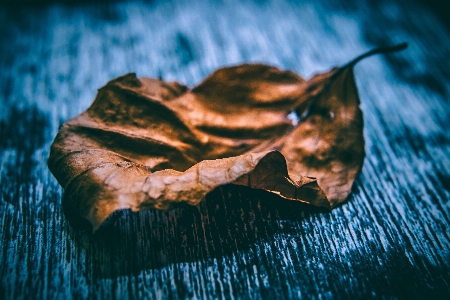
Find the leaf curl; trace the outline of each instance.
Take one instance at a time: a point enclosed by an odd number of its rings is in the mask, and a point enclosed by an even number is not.
[[[137,78],[135,74],[127,74],[111,81],[100,89],[94,102],[85,112],[64,124],[53,142],[48,164],[51,171],[65,190],[63,204],[66,215],[73,225],[92,225],[95,231],[116,210],[131,208],[132,212],[152,208],[166,210],[183,203],[197,205],[208,192],[224,184],[244,185],[278,194],[282,197],[330,209],[346,199],[361,169],[364,157],[363,122],[359,98],[354,80],[353,67],[358,59],[341,68],[336,68],[307,80],[292,72],[261,64],[247,64],[219,69],[191,90],[180,83],[147,78]]]

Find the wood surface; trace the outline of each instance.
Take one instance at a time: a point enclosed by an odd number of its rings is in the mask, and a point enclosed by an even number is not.
[[[352,299],[437,299],[450,297],[450,31],[442,17],[422,2],[337,0],[303,1],[154,1],[75,2],[63,1],[0,4],[0,283],[0,299]],[[74,230],[68,225],[61,208],[62,190],[46,166],[50,145],[61,124],[85,110],[93,100],[98,89],[111,79],[129,72],[136,72],[138,76],[159,77],[193,86],[217,68],[247,62],[260,62],[295,71],[306,78],[347,62],[368,49],[405,41],[410,45],[404,52],[369,58],[356,66],[355,74],[362,104],[367,157],[349,202],[327,213],[243,187],[222,187],[215,190],[197,207],[181,207],[169,212],[151,210],[138,213],[125,212],[95,234]]]

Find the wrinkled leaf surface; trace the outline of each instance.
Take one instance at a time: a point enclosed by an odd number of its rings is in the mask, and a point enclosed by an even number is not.
[[[197,205],[208,192],[221,185],[232,183],[273,192],[284,198],[331,208],[346,199],[361,168],[364,156],[363,124],[358,95],[353,76],[352,66],[337,68],[306,81],[295,73],[260,64],[246,64],[217,70],[192,90],[179,83],[138,77],[131,73],[113,80],[100,89],[94,102],[88,110],[63,125],[52,146],[49,161],[49,168],[65,190],[63,204],[66,215],[73,224],[91,223],[95,230],[116,210],[129,208],[134,211],[152,208],[165,210],[181,203]]]

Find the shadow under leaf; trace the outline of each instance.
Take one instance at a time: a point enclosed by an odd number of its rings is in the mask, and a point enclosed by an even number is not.
[[[297,223],[309,218],[311,214],[326,211],[316,207],[293,201],[282,199],[272,194],[262,191],[257,191],[244,187],[230,185],[216,189],[208,195],[204,201],[197,207],[185,206],[166,212],[151,210],[134,213],[130,211],[122,211],[123,215],[113,224],[104,226],[94,234],[89,235],[89,243],[85,243],[87,254],[91,258],[95,278],[111,278],[128,274],[139,274],[142,270],[159,269],[174,263],[202,261],[213,258],[227,256],[238,251],[245,251],[262,239],[281,233],[298,233]],[[80,238],[87,233],[79,233],[74,235],[75,240]],[[280,221],[284,224],[293,223],[292,227],[280,225]]]

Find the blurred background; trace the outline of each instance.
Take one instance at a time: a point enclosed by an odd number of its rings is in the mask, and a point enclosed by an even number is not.
[[[450,112],[450,33],[448,1],[357,0],[173,1],[11,1],[0,1],[0,245],[0,298],[10,299],[85,298],[241,298],[245,299],[350,298],[445,298],[450,296],[450,137],[448,129]],[[410,45],[404,52],[368,58],[355,66],[355,75],[360,94],[364,119],[367,157],[361,175],[348,202],[330,213],[314,212],[303,206],[243,188],[223,187],[212,192],[199,207],[183,207],[170,212],[148,211],[136,214],[125,212],[117,222],[95,235],[74,230],[67,224],[61,209],[62,190],[46,167],[50,144],[62,123],[84,111],[92,102],[99,88],[115,77],[131,72],[141,76],[175,80],[192,87],[219,67],[249,62],[260,62],[295,71],[306,78],[344,64],[360,54],[376,47],[406,42]]]

